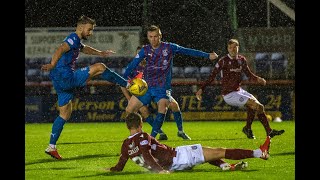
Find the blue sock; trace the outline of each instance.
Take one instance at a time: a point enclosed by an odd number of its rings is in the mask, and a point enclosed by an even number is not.
[[[179,112],[173,112],[174,119],[177,125],[178,131],[183,131],[182,121],[183,123],[182,115],[181,111],[177,111]]]
[[[106,69],[101,75],[103,79],[109,81],[109,82],[117,84],[123,87],[126,87],[127,85],[127,81],[121,76],[113,71],[112,71],[108,68],[106,68]]]
[[[152,127],[152,125],[154,121],[153,117],[154,116],[150,115],[146,118],[146,122],[148,122]]]
[[[50,137],[50,144],[54,144],[55,145],[63,129],[63,127],[66,121],[62,118],[59,115],[55,120],[52,126],[52,131]]]
[[[152,126],[154,121],[153,117],[154,116],[150,115],[146,118],[146,122],[147,122]],[[158,132],[159,133],[164,133],[161,128]]]
[[[159,129],[160,130],[165,119],[165,114],[159,113],[157,113],[156,119],[154,121],[152,125],[152,129],[151,136],[156,137],[156,135],[159,133]]]

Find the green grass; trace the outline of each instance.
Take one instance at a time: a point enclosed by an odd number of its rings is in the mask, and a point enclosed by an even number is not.
[[[129,134],[124,122],[116,123],[66,123],[63,131],[57,144],[57,148],[64,159],[60,161],[52,158],[43,152],[48,144],[52,124],[25,124],[25,179],[91,179],[154,179],[158,178],[165,179],[265,179],[295,180],[295,125],[294,121],[285,121],[280,123],[270,122],[271,127],[277,129],[285,129],[286,131],[283,135],[274,137],[271,144],[270,151],[270,157],[267,161],[258,158],[246,159],[249,164],[248,168],[244,170],[228,172],[222,171],[217,167],[207,163],[196,166],[192,170],[176,172],[169,174],[158,174],[149,172],[129,161],[122,172],[114,173],[104,171],[103,168],[110,167],[116,164],[118,160],[122,142]],[[175,146],[200,143],[204,146],[234,148],[256,149],[265,141],[265,132],[260,122],[255,121],[252,126],[253,131],[257,139],[253,140],[246,137],[241,131],[246,122],[243,121],[232,121],[228,122],[184,122],[184,130],[193,139],[190,141],[185,141],[177,137],[177,130],[175,122],[164,122],[163,129],[167,134],[170,139],[162,142],[171,146]],[[144,131],[149,133],[151,130],[151,126],[145,123]],[[228,162],[238,162],[233,160],[225,160]]]

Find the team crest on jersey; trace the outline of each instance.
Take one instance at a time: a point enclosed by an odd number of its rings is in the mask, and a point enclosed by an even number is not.
[[[162,55],[164,56],[168,56],[168,50],[166,49],[162,51]]]
[[[168,63],[168,61],[166,60],[165,61],[164,59],[163,64],[165,67]]]
[[[243,102],[244,100],[243,96],[242,98],[241,96],[239,99],[240,102]]]
[[[140,142],[140,145],[147,145],[148,144],[148,140],[144,140]]]
[[[70,38],[69,37],[67,41],[72,45],[74,44],[74,41]]]
[[[133,140],[131,144],[129,144],[129,148],[132,149],[135,147],[135,142],[134,144]]]
[[[192,151],[193,150],[196,150],[197,148],[197,146],[191,146]]]

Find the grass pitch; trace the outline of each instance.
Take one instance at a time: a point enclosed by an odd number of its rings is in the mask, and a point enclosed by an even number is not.
[[[149,172],[138,166],[129,160],[122,172],[113,173],[104,171],[103,168],[114,166],[117,162],[119,157],[122,142],[129,134],[124,122],[112,123],[66,123],[63,131],[57,143],[58,151],[64,160],[57,160],[52,158],[44,152],[48,144],[52,125],[51,123],[41,124],[25,124],[25,179],[31,180],[48,179],[110,179],[114,180],[119,179],[151,179],[153,180],[158,178],[165,179],[235,179],[239,180],[246,179],[264,179],[268,180],[272,179],[291,180],[295,179],[295,121],[284,121],[280,123],[270,122],[271,128],[280,129],[285,129],[285,133],[272,139],[270,150],[270,157],[267,161],[258,158],[246,159],[249,165],[247,169],[240,171],[223,171],[218,168],[207,163],[196,166],[191,170],[175,172],[170,174],[158,174]],[[257,149],[265,140],[265,132],[263,127],[259,121],[254,121],[252,126],[253,132],[257,139],[253,140],[246,137],[241,131],[245,123],[244,121],[212,122],[192,122],[184,121],[184,131],[193,139],[189,142],[177,137],[177,128],[175,122],[165,122],[162,128],[167,134],[169,139],[161,142],[170,146],[176,146],[200,143],[204,146],[234,148]],[[150,133],[151,129],[150,124],[144,123],[144,131]],[[239,162],[232,160],[225,160],[230,163]]]

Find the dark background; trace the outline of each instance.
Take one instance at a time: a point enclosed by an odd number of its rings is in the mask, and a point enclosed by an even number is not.
[[[74,26],[77,18],[83,14],[95,18],[100,26],[140,26],[144,24],[143,14],[144,10],[143,6],[144,0],[119,1],[97,0],[82,0],[78,1],[62,0],[25,0],[25,27],[65,27]],[[170,0],[166,1],[156,0],[146,0],[147,4],[146,12],[148,15],[148,20],[153,23],[168,26],[180,21],[187,22],[202,21],[211,23],[225,19],[228,15],[226,11],[229,0],[182,0],[178,1]],[[267,5],[265,0],[236,0],[237,12],[239,27],[267,27]],[[271,27],[284,26],[293,26],[296,24],[292,20],[279,10],[275,6],[271,5]],[[293,9],[295,9],[295,0],[280,0]]]
[[[147,25],[154,24],[160,26],[163,36],[163,41],[168,41],[173,42],[185,47],[193,48],[208,52],[214,51],[220,55],[226,53],[226,44],[227,40],[234,36],[234,32],[231,28],[231,19],[228,14],[229,0],[170,0],[166,1],[156,0],[106,1],[108,0],[84,0],[80,1],[56,0],[48,0],[44,1],[36,0],[25,0],[25,27],[74,27],[77,19],[83,14],[93,18],[97,21],[97,26],[143,26],[142,39],[141,45],[147,43],[145,36],[145,28]],[[245,27],[267,27],[267,4],[265,0],[236,0],[236,14],[238,22],[238,28]],[[291,27],[295,26],[295,22],[279,10],[274,5],[270,4],[270,26],[273,27]],[[202,66],[210,64],[209,60],[196,61],[194,57],[176,55],[175,60],[175,66],[184,66],[188,61],[188,65],[198,66]],[[289,7],[295,9],[295,0],[282,0]]]
[[[229,18],[227,12],[228,0],[169,0],[165,1],[157,0],[148,0],[148,11],[144,11],[143,0],[117,1],[113,0],[82,0],[78,1],[58,0],[25,0],[25,8],[24,21],[25,27],[70,27],[75,25],[75,22],[80,15],[85,14],[97,20],[98,26],[144,26],[155,23],[161,27],[163,35],[163,40],[174,42],[187,47],[196,48],[206,51],[210,51],[220,49],[225,45],[225,40],[229,38],[233,35]],[[311,88],[304,88],[308,83],[303,82],[302,75],[313,73],[314,77],[318,77],[315,71],[309,69],[313,67],[309,66],[303,70],[308,70],[308,73],[297,73],[296,78],[301,79],[296,81],[297,100],[296,107],[297,108],[296,115],[296,135],[296,159],[297,161],[296,172],[297,177],[303,174],[298,170],[309,167],[303,164],[312,164],[313,158],[297,158],[305,156],[305,141],[315,136],[310,136],[312,132],[318,132],[317,130],[313,131],[311,129],[310,123],[317,123],[314,120],[316,116],[313,112],[317,112],[317,106],[312,106],[311,98],[299,98],[308,93],[303,91]],[[317,29],[312,27],[312,21],[316,21],[318,9],[316,5],[309,6],[307,2],[296,1],[299,5],[296,14],[297,25],[296,32],[298,44],[296,43],[297,50],[296,55],[297,59],[296,64],[297,69],[304,67],[303,60],[314,59],[314,53],[310,53],[309,49],[305,50],[312,44],[317,42],[315,34],[318,34]],[[247,27],[267,27],[267,7],[265,0],[236,0],[238,25],[238,28]],[[9,142],[2,142],[7,148],[3,148],[4,152],[9,159],[6,163],[7,170],[10,170],[10,177],[23,175],[24,169],[24,161],[20,161],[24,156],[24,143],[18,140],[18,135],[12,131],[3,137],[12,136],[12,138],[7,138]],[[270,16],[271,27],[296,27],[295,22],[288,17],[277,8],[271,5],[271,18]],[[6,13],[11,10],[9,8],[3,15],[4,19],[9,17],[10,24],[3,24],[3,30],[2,37],[8,38],[5,45],[11,47],[15,47],[18,40],[12,41],[7,30],[14,26],[20,27],[24,22],[12,20],[13,14],[18,12],[13,10],[11,14]],[[8,123],[8,127],[19,120],[23,118],[19,116],[14,107],[17,101],[13,100],[5,101],[4,105],[9,107],[10,111],[4,112],[11,117],[3,120]],[[6,90],[13,91],[16,95],[11,97],[18,98],[24,94],[24,79],[21,80],[21,86],[17,83],[12,83],[12,78],[5,78],[8,82],[3,84],[13,84]],[[7,63],[7,67],[12,67],[11,63],[19,58],[12,58],[23,54],[24,50],[21,47],[21,53],[17,53],[16,49],[11,48],[10,54],[6,51],[9,57],[3,60]],[[295,10],[295,0],[282,0],[286,5]],[[23,132],[24,119],[16,132]],[[7,2],[12,3],[12,7],[16,10],[16,1]],[[21,168],[17,168],[17,162],[21,162]],[[183,61],[178,56],[176,62]],[[15,93],[21,89],[22,93]],[[6,72],[3,77],[8,77]],[[12,117],[13,114],[20,117]],[[302,120],[297,117],[304,117]],[[145,12],[148,16],[143,16]],[[20,39],[25,38],[21,35]],[[303,105],[305,109],[303,112]]]

